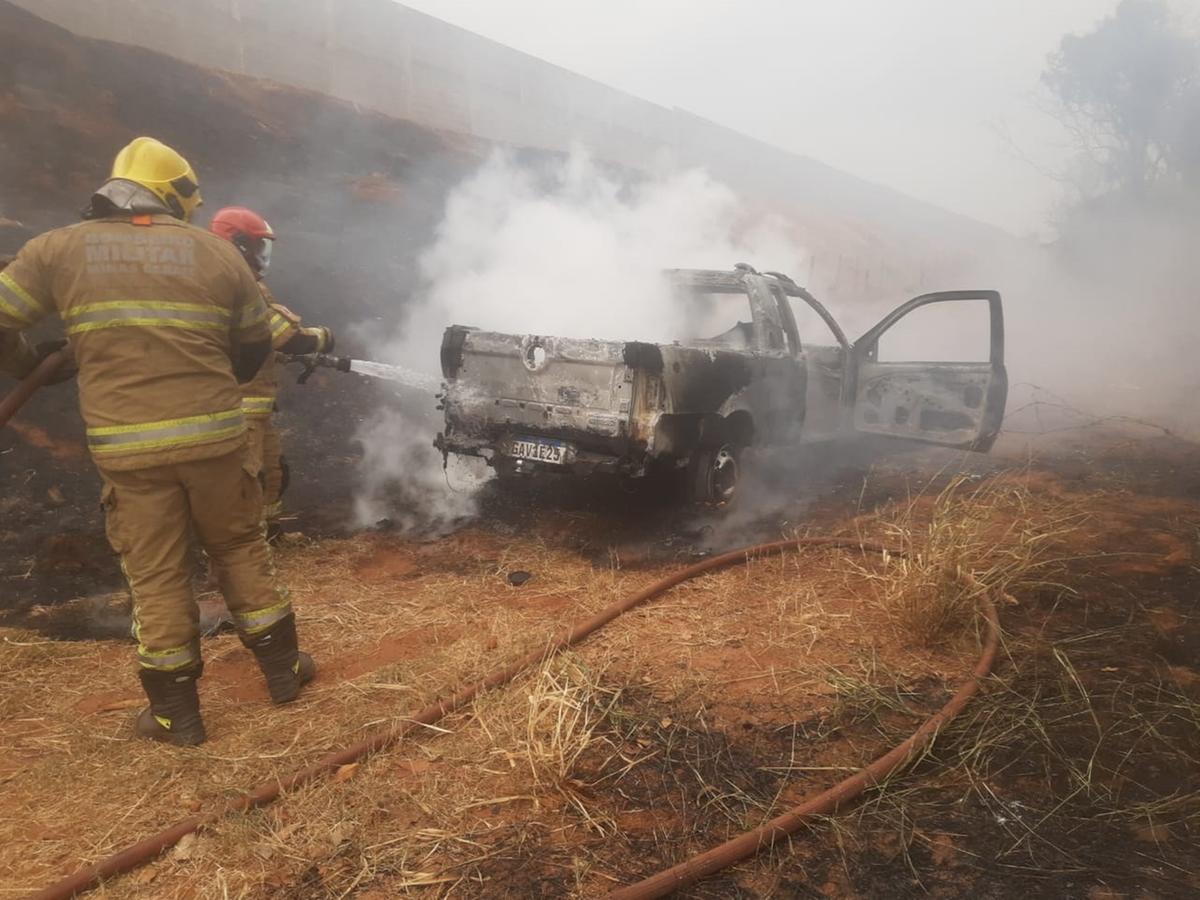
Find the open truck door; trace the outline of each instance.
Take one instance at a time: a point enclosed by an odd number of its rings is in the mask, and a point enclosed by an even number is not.
[[[1003,311],[1000,294],[994,291],[951,291],[921,295],[898,307],[856,341],[851,350],[851,392],[853,429],[859,432],[985,452],[994,444],[1003,419],[1008,387],[1004,359]]]

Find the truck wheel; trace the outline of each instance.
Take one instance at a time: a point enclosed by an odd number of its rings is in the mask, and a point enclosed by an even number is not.
[[[740,476],[740,466],[741,448],[732,443],[725,443],[716,447],[696,449],[689,467],[689,474],[691,499],[695,502],[717,506],[727,506],[735,500]]]

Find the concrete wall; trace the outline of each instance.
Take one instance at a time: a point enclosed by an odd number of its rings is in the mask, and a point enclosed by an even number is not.
[[[654,105],[388,0],[11,0],[16,4],[79,35],[144,46],[190,62],[311,89],[431,127],[509,144],[563,150],[580,141],[598,158],[645,170],[666,159],[703,167],[740,189],[802,213],[806,221],[833,220],[863,224],[886,240],[889,257],[973,254],[999,238],[997,230],[935,208],[798,155],[791,154],[685,112]],[[847,247],[848,255],[862,257],[862,248]],[[860,259],[856,266],[875,266],[871,259]]]

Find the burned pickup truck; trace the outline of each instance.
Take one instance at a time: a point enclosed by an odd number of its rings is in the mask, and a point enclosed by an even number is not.
[[[733,302],[748,304],[750,318],[713,337],[665,344],[496,333],[455,325],[446,330],[442,344],[445,426],[435,443],[441,452],[483,457],[503,476],[609,472],[636,479],[657,471],[680,473],[695,501],[719,505],[734,498],[745,451],[868,435],[986,452],[992,446],[1001,425],[1007,395],[1001,298],[995,291],[955,291],[925,294],[899,306],[852,344],[823,304],[787,276],[739,265],[733,271],[675,270],[666,273],[674,290],[699,310]],[[920,331],[942,337],[948,361],[909,361],[899,343],[895,355],[880,349],[912,314],[929,309],[955,314],[918,315]],[[965,312],[982,338],[977,360],[958,361],[952,326]],[[801,340],[800,318],[823,325],[820,343]]]

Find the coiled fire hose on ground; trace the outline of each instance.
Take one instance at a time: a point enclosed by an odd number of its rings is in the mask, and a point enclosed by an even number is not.
[[[68,353],[61,351],[56,351],[44,357],[35,369],[0,399],[0,427],[4,426],[38,389],[51,381],[57,374],[61,366],[67,363],[69,358]]]
[[[626,612],[697,576],[771,554],[807,547],[840,548],[900,557],[904,555],[883,545],[846,538],[808,537],[756,545],[715,556],[680,570],[615,603],[508,666],[501,669],[352,746],[330,754],[310,766],[279,779],[268,781],[213,811],[186,818],[31,895],[36,900],[65,900],[97,885],[101,880],[125,873],[157,857],[186,835],[229,815],[269,804],[285,793],[363,757],[392,746],[419,727],[432,724],[471,703],[479,694],[510,682],[521,673],[580,642]],[[989,673],[996,654],[1000,633],[996,605],[985,592],[980,592],[987,632],[979,661],[948,703],[928,720],[912,736],[867,767],[832,788],[763,825],[676,866],[608,895],[623,900],[664,896],[749,857],[802,828],[813,816],[833,812],[905,765],[931,743],[940,728],[947,724],[979,689],[983,678]]]

